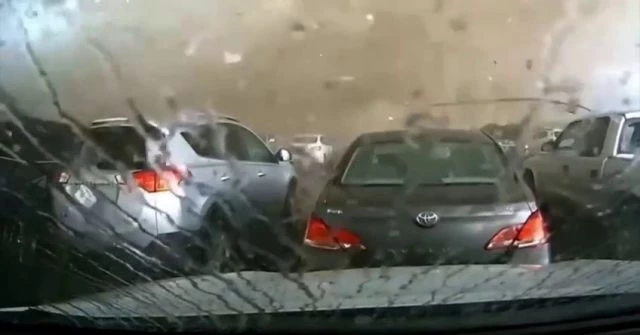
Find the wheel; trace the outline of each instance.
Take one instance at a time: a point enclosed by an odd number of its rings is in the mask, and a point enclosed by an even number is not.
[[[204,273],[219,272],[224,273],[242,271],[260,271],[268,267],[260,256],[258,248],[247,232],[238,228],[251,223],[245,222],[239,224],[232,221],[234,217],[226,212],[223,208],[216,206],[205,216],[206,225],[201,233],[203,245],[191,245],[192,249],[188,252],[194,264],[199,268],[197,272]]]
[[[613,238],[611,237],[615,229],[610,228],[605,220],[594,215],[592,211],[574,200],[566,198],[555,198],[548,201],[545,206],[549,216],[550,243],[554,261],[567,261],[581,259],[611,259],[617,252],[617,247]]]
[[[640,228],[637,224],[637,219],[640,214],[640,199],[637,195],[620,193],[613,196],[614,202],[611,206],[612,210],[603,218],[602,223],[610,234],[610,237],[605,242],[615,250],[614,255],[614,259],[631,260],[636,260],[640,259],[640,247],[637,242],[640,232]]]

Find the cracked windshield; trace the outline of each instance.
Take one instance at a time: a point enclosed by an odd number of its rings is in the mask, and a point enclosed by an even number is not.
[[[640,0],[321,0],[0,0],[0,194],[2,198],[0,229],[0,321],[10,324],[175,331],[194,329],[356,329],[409,328],[444,330],[496,329],[595,320],[640,311],[640,214],[639,167],[634,155],[640,147]]]

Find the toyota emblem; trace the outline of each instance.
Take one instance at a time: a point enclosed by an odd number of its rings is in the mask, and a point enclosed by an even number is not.
[[[418,214],[416,218],[416,222],[418,226],[426,228],[430,228],[434,227],[437,223],[439,219],[438,215],[434,212],[429,211],[425,211]]]

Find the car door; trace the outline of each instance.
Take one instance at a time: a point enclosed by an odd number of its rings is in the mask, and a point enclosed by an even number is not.
[[[585,131],[582,142],[583,146],[576,156],[572,157],[568,162],[570,171],[570,177],[571,183],[567,185],[578,203],[588,205],[597,199],[596,194],[599,192],[596,184],[600,182],[602,178],[601,172],[606,153],[603,150],[609,129],[612,125],[611,118],[607,116],[584,120],[587,122]]]
[[[239,164],[239,168],[246,173],[248,196],[261,212],[271,218],[276,218],[281,214],[284,204],[284,200],[288,191],[288,184],[290,176],[286,174],[287,169],[283,168],[279,163],[275,156],[258,136],[248,129],[238,124],[230,123],[225,124],[228,134],[227,145],[234,146],[229,150],[234,152]]]
[[[576,120],[568,125],[555,142],[553,150],[542,158],[536,168],[536,187],[539,192],[543,193],[545,197],[567,197],[567,187],[570,183],[572,160],[577,156],[582,145],[584,120]]]

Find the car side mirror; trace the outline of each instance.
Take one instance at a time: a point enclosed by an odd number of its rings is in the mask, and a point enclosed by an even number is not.
[[[541,152],[550,152],[554,150],[555,150],[555,142],[551,140],[546,142],[541,145]]]
[[[278,150],[275,155],[278,160],[284,162],[291,162],[292,160],[292,155],[290,151],[284,148],[282,148]]]

